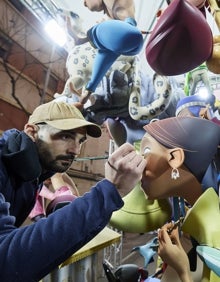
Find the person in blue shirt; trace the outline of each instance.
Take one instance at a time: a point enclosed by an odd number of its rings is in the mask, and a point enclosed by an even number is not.
[[[80,111],[72,105],[62,102],[53,101],[41,105],[34,110],[23,130],[11,129],[4,132],[0,140],[0,265],[0,282],[25,282],[38,281],[49,273],[100,232],[108,223],[113,211],[120,209],[124,204],[117,189],[126,188],[129,192],[140,179],[146,163],[142,156],[137,154],[134,147],[129,144],[124,144],[109,157],[105,167],[105,178],[92,187],[91,191],[82,196],[77,198],[69,204],[31,225],[21,226],[34,206],[36,197],[42,186],[43,181],[57,172],[61,173],[67,171],[80,151],[82,145],[86,140],[88,135],[95,137],[100,137],[101,133],[100,127],[85,120]]]

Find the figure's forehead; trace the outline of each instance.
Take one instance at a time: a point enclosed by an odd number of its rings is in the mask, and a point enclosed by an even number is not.
[[[144,133],[146,134],[142,137],[140,148],[141,152],[142,151],[147,147],[151,148],[160,149],[161,149],[165,147],[160,143],[153,137],[148,133]]]
[[[140,148],[143,149],[143,147],[147,144],[154,143],[152,142],[156,141],[154,138],[147,133],[145,133],[145,134],[142,138]]]

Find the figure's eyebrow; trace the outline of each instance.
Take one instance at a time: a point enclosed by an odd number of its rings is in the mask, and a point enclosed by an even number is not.
[[[146,141],[146,139],[150,141],[151,137],[147,132],[142,138],[143,139],[145,139]]]

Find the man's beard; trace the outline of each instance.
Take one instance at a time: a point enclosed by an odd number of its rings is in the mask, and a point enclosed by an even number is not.
[[[38,139],[36,142],[36,143],[38,150],[40,162],[43,169],[45,171],[61,172],[61,173],[66,171],[71,165],[74,159],[74,156],[72,155],[59,155],[55,157],[52,154],[50,150],[50,146],[42,140]]]

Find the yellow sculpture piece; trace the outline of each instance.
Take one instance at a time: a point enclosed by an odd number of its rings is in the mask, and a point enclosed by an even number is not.
[[[118,211],[114,212],[110,220],[110,225],[119,230],[130,233],[144,233],[156,230],[162,226],[168,221],[171,220],[171,207],[169,201],[165,199],[163,200],[148,200],[145,195],[139,183],[132,191],[123,198],[124,202],[124,206]]]

